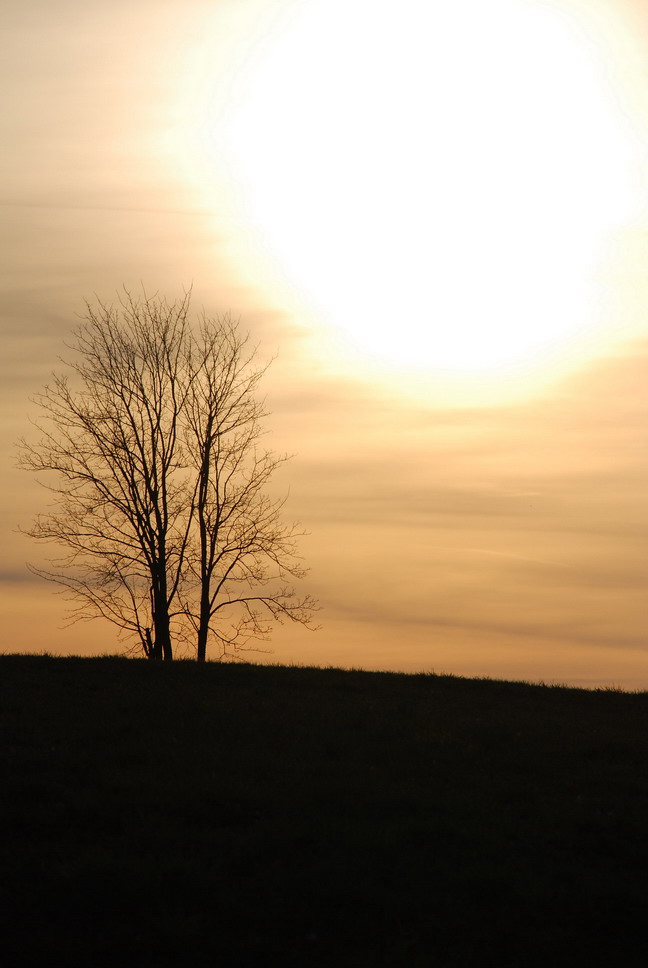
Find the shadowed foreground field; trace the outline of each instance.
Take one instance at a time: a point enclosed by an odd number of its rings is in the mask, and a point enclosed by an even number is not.
[[[623,694],[436,676],[236,665],[156,664],[136,660],[4,656],[0,658],[2,752],[1,817],[4,858],[0,912],[0,948],[6,965],[95,965],[346,966],[542,966],[553,964],[644,966],[648,949],[646,922],[648,855],[648,694]]]

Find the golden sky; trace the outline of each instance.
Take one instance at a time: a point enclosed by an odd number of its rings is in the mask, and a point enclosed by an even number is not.
[[[641,0],[463,0],[140,0],[5,0],[1,96],[5,135],[2,169],[1,531],[0,588],[4,651],[115,652],[115,630],[98,622],[63,630],[63,602],[24,566],[41,552],[14,530],[42,508],[47,495],[14,467],[13,440],[29,430],[30,396],[46,381],[87,297],[109,300],[122,284],[174,296],[193,281],[195,309],[238,314],[266,356],[278,354],[266,381],[273,447],[297,454],[277,483],[290,490],[289,512],[311,532],[301,547],[310,567],[308,589],[322,601],[322,631],[277,628],[269,655],[257,659],[648,688],[646,620],[648,341],[648,10]]]

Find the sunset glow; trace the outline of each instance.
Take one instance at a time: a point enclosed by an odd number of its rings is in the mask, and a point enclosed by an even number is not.
[[[16,466],[16,440],[33,435],[34,400],[67,355],[86,300],[115,304],[126,289],[175,301],[192,285],[192,320],[231,314],[269,365],[259,388],[268,412],[263,446],[294,457],[278,470],[274,494],[287,495],[286,518],[303,526],[304,591],[320,601],[322,629],[315,634],[284,624],[252,661],[436,672],[632,688],[648,688],[646,621],[648,352],[648,20],[643,0],[158,0],[95,0],[6,0],[0,94],[6,146],[0,202],[4,227],[0,370],[2,482],[0,589],[5,651],[99,654],[123,648],[108,622],[66,627],[66,602],[26,566],[44,566],[48,551],[20,532],[47,510],[49,495]]]
[[[213,126],[212,154],[226,150],[243,209],[269,261],[299,289],[305,305],[361,354],[407,368],[485,371],[512,363],[537,363],[558,353],[586,357],[598,322],[594,294],[597,265],[610,232],[627,214],[633,198],[628,127],[606,83],[601,60],[578,25],[552,6],[501,0],[487,4],[474,0],[445,4],[376,4],[367,0],[291,4],[279,29],[256,48],[226,113]],[[209,132],[202,147],[210,154]]]

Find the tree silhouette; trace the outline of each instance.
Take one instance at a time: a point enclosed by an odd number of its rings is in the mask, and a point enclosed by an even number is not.
[[[256,394],[266,367],[256,365],[254,350],[230,316],[189,322],[190,292],[173,304],[158,297],[137,299],[127,292],[118,307],[87,304],[84,323],[76,330],[65,374],[56,374],[38,397],[40,440],[20,443],[20,466],[35,472],[50,472],[43,484],[53,493],[53,504],[26,532],[41,542],[53,542],[65,550],[48,568],[33,568],[36,573],[65,587],[72,602],[71,622],[101,616],[118,626],[148,658],[171,660],[174,640],[193,644],[197,660],[205,661],[210,640],[218,643],[218,655],[235,655],[253,639],[267,639],[273,621],[291,620],[311,628],[316,602],[308,595],[298,596],[290,582],[306,574],[296,551],[297,527],[281,520],[285,499],[272,497],[267,488],[275,469],[288,458],[261,448],[262,420],[267,414]]]

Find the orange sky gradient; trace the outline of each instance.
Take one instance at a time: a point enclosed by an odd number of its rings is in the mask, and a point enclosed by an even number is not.
[[[115,628],[98,621],[64,630],[64,602],[26,568],[44,552],[16,531],[42,509],[48,495],[15,466],[14,440],[29,432],[30,398],[46,382],[87,298],[111,300],[121,284],[174,297],[193,282],[193,306],[212,315],[231,310],[252,333],[262,357],[277,356],[265,380],[272,447],[295,454],[276,484],[290,491],[288,510],[309,532],[301,548],[311,570],[306,585],[322,604],[320,632],[278,627],[262,661],[421,671],[648,690],[647,586],[648,474],[648,14],[642,0],[466,0],[437,5],[415,0],[59,0],[8,1],[4,7],[6,54],[0,67],[6,137],[0,195],[3,216],[2,277],[0,576],[2,650],[90,654],[119,651]]]

